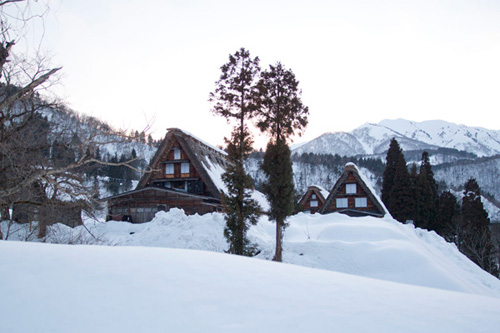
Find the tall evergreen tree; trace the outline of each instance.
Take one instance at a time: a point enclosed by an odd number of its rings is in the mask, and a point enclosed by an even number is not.
[[[309,112],[308,107],[304,105],[301,99],[302,91],[298,88],[299,83],[291,69],[286,69],[279,61],[275,66],[270,65],[268,70],[262,73],[258,86],[260,94],[260,100],[262,111],[257,115],[258,119],[257,126],[264,132],[268,132],[276,141],[285,140],[295,134],[301,134],[303,129],[307,126]]]
[[[240,147],[236,143],[242,142],[243,144],[245,159],[249,155],[252,149],[252,142],[248,130],[244,130],[244,138],[236,138],[241,134],[239,129],[234,129],[231,140],[226,139],[229,163],[227,169],[222,178],[227,187],[227,195],[223,195],[223,202],[225,215],[226,225],[224,229],[224,235],[229,243],[229,248],[227,252],[240,255],[253,256],[256,251],[255,245],[250,242],[246,236],[246,232],[251,224],[256,224],[260,208],[256,201],[251,198],[251,191],[253,184],[251,177],[245,172],[243,164],[239,163],[240,151]]]
[[[231,164],[223,176],[223,180],[226,185],[228,192],[224,199],[226,227],[224,233],[230,245],[227,252],[240,255],[251,255],[253,251],[246,238],[246,232],[250,224],[255,223],[256,219],[255,215],[258,204],[249,197],[249,191],[253,190],[253,185],[245,171],[244,164],[251,150],[252,141],[245,121],[251,118],[258,109],[258,90],[256,86],[257,76],[260,70],[258,57],[252,58],[249,51],[242,48],[233,55],[229,55],[229,61],[220,68],[222,72],[214,91],[210,93],[209,101],[213,103],[212,113],[224,117],[228,122],[235,121],[236,125],[234,129],[230,140],[226,139],[229,160]]]
[[[436,230],[437,226],[437,208],[439,200],[438,190],[438,186],[435,180],[434,175],[427,151],[423,151],[422,156],[420,170],[420,175],[425,181],[426,192],[427,200],[426,213],[425,213],[427,222],[425,227],[429,230]]]
[[[483,269],[498,277],[498,267],[495,259],[495,249],[491,240],[491,233],[489,227],[490,221],[487,213],[484,208],[481,200],[480,189],[476,180],[472,178],[465,183],[464,196],[462,200],[462,215],[463,221],[460,240],[458,246],[461,252]]]
[[[267,181],[264,191],[271,206],[270,219],[276,221],[276,249],[273,261],[282,261],[282,245],[283,233],[286,226],[285,219],[293,213],[294,199],[294,193],[293,176],[290,155],[290,150],[286,141],[295,134],[300,134],[308,122],[308,107],[303,104],[301,98],[301,91],[298,87],[299,82],[292,71],[278,62],[275,66],[270,65],[269,70],[263,72],[258,84],[260,95],[261,111],[257,114],[258,119],[257,126],[264,132],[270,134],[271,138],[264,156],[263,169],[267,177]]]
[[[414,204],[414,215],[413,219],[416,226],[430,230],[435,230],[436,226],[436,220],[438,200],[437,186],[430,162],[428,153],[424,150],[421,161],[420,171],[414,182],[413,196]]]
[[[429,229],[431,219],[433,219],[433,215],[435,203],[434,202],[431,193],[432,192],[431,187],[427,179],[423,174],[419,174],[417,178],[415,183],[413,200],[414,206],[414,212],[413,219],[415,226],[420,228]]]
[[[407,167],[405,158],[397,140],[394,137],[391,141],[389,149],[386,158],[386,168],[383,175],[382,192],[382,200],[393,217],[400,222],[404,222],[412,219],[414,215],[412,193],[412,189],[410,177]]]
[[[267,176],[267,181],[263,186],[263,190],[270,204],[269,219],[276,222],[276,249],[273,261],[282,261],[282,246],[283,232],[287,225],[285,221],[287,217],[293,213],[294,205],[294,200],[295,190],[293,182],[293,173],[290,155],[290,149],[284,140],[278,141],[270,141],[267,146],[262,165],[262,169]]]
[[[432,195],[435,200],[437,199],[438,195],[438,186],[435,180],[434,175],[430,161],[428,152],[424,151],[422,154],[421,164],[420,169],[420,174],[424,175],[428,181],[432,191]]]
[[[391,139],[389,148],[386,157],[386,167],[383,174],[383,179],[381,193],[381,198],[384,203],[388,209],[393,206],[391,193],[392,193],[394,186],[394,179],[396,171],[397,164],[399,160],[403,154],[398,142],[395,138]]]
[[[455,241],[454,236],[456,232],[456,226],[460,212],[458,202],[456,196],[449,191],[443,191],[439,197],[438,204],[437,215],[435,227],[435,231],[441,236],[445,238],[449,242]]]

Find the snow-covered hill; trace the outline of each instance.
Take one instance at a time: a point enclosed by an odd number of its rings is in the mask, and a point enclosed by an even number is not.
[[[500,298],[491,297],[406,285],[340,273],[211,252],[159,248],[76,246],[7,242],[0,242],[0,279],[2,332],[215,332],[443,332],[495,332],[500,324]]]
[[[403,225],[389,218],[351,218],[340,214],[320,215],[300,214],[291,218],[284,241],[284,264],[269,262],[274,246],[274,225],[263,219],[249,231],[249,235],[262,251],[257,258],[247,258],[220,253],[226,248],[223,232],[224,219],[220,213],[187,216],[180,210],[174,209],[167,213],[161,211],[150,223],[134,224],[123,222],[86,222],[92,233],[117,246],[61,245],[0,241],[0,310],[3,330],[7,332],[139,332],[303,332],[307,331],[366,332],[421,332],[442,331],[465,332],[493,332],[500,326],[500,281],[483,271],[434,233]],[[68,232],[83,233],[83,228],[73,230],[59,224],[51,227],[52,237],[70,237]],[[18,231],[24,226],[14,225]]]
[[[341,156],[348,156],[382,154],[388,149],[390,140],[395,136],[403,150],[415,150],[445,148],[451,148],[472,153],[478,156],[491,156],[500,153],[500,130],[490,130],[482,128],[455,124],[440,120],[417,122],[401,119],[394,120],[383,120],[377,124],[367,123],[350,132],[340,132],[326,133],[317,138],[294,149],[293,153],[301,154],[310,152],[320,154],[337,154]]]
[[[483,271],[464,256],[453,245],[446,242],[433,232],[417,229],[410,225],[404,225],[388,217],[381,219],[371,217],[353,218],[341,214],[313,215],[300,213],[289,219],[290,226],[286,230],[284,238],[284,261],[288,263],[340,272],[408,284],[500,297],[500,281]],[[223,233],[225,222],[222,214],[216,213],[202,215],[186,216],[182,210],[172,209],[168,212],[159,212],[151,222],[140,224],[110,221],[106,222],[89,221],[85,224],[92,234],[99,239],[101,244],[107,244],[119,246],[144,246],[178,248],[223,252],[228,248]],[[250,228],[248,235],[251,241],[258,244],[261,253],[256,258],[270,260],[274,253],[275,225],[262,217],[257,225]],[[92,238],[82,226],[73,229],[61,224],[51,226],[46,242],[66,243],[91,242]],[[16,225],[11,228],[10,240],[25,239],[28,226]],[[6,234],[7,227],[4,222],[1,230]]]

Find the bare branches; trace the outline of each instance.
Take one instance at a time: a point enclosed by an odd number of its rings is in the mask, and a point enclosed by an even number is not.
[[[36,88],[42,84],[50,78],[50,76],[61,69],[61,67],[55,68],[42,75],[31,82],[30,83],[2,101],[0,103],[0,109],[7,108],[11,106],[17,101],[29,95],[34,93],[35,88]]]
[[[0,6],[4,6],[4,5],[13,3],[22,2],[26,0],[5,0],[0,2]]]

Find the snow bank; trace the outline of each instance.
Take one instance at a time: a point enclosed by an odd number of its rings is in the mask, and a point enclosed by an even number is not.
[[[284,262],[341,272],[408,284],[500,297],[500,281],[481,269],[458,251],[454,244],[448,243],[434,232],[429,232],[410,225],[404,225],[389,217],[382,219],[372,217],[352,218],[342,214],[333,214],[325,215],[300,213],[292,218],[284,236]],[[261,235],[254,235],[256,240],[260,239],[260,245],[266,258],[271,258],[274,250],[274,238],[265,243]],[[274,225],[262,220],[260,225],[250,230],[250,236],[257,228],[262,229],[266,223],[270,225],[265,233],[269,234]]]
[[[192,249],[218,252],[222,252],[228,248],[227,243],[223,235],[223,231],[225,224],[224,217],[220,214],[211,214],[186,216],[182,209],[173,208],[168,212],[158,212],[152,221],[144,224],[136,224],[125,222],[110,221],[105,223],[96,223],[91,226],[91,230],[106,237],[109,244],[129,246],[144,246],[177,248]]]
[[[0,242],[0,308],[3,332],[265,332],[495,332],[500,324],[500,299],[482,296],[400,284],[339,273],[203,251],[138,247],[73,246],[14,242]]]
[[[448,243],[435,233],[416,228],[410,225],[404,225],[388,217],[383,219],[371,217],[353,218],[340,214],[321,215],[301,213],[289,219],[289,226],[284,233],[284,262],[395,282],[442,289],[500,297],[500,281],[478,267],[459,252],[454,245]],[[82,227],[72,229],[61,224],[50,226],[46,242],[61,243],[105,244],[109,245],[159,247],[191,249],[219,252],[227,251],[228,245],[223,235],[225,221],[221,213],[187,216],[179,209],[172,209],[168,212],[159,212],[151,222],[140,224],[111,221],[107,222],[87,221],[86,225],[95,239]],[[275,246],[275,224],[268,221],[266,217],[261,217],[258,224],[250,228],[248,234],[250,241],[257,243],[260,251],[257,258],[268,260],[273,258]],[[26,225],[13,225],[11,229],[10,240],[24,240],[29,233]],[[4,222],[1,229],[5,233],[7,228]],[[28,239],[33,240],[35,235]]]

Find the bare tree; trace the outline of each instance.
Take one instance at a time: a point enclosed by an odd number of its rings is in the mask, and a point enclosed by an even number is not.
[[[14,206],[21,207],[19,214],[36,215],[40,226],[39,236],[43,238],[47,224],[66,208],[74,208],[91,210],[93,195],[85,185],[83,177],[86,168],[98,164],[110,164],[95,157],[98,147],[128,140],[123,131],[117,131],[98,121],[81,117],[68,110],[62,105],[41,96],[40,92],[50,86],[56,73],[60,71],[62,67],[50,68],[44,58],[37,55],[31,60],[14,52],[16,43],[15,35],[22,37],[22,33],[17,28],[44,13],[38,14],[31,10],[31,1],[5,0],[0,2],[0,211],[3,219],[10,218],[8,208]],[[133,168],[133,160],[113,164],[126,166]],[[15,11],[8,11],[10,6],[15,6]]]

